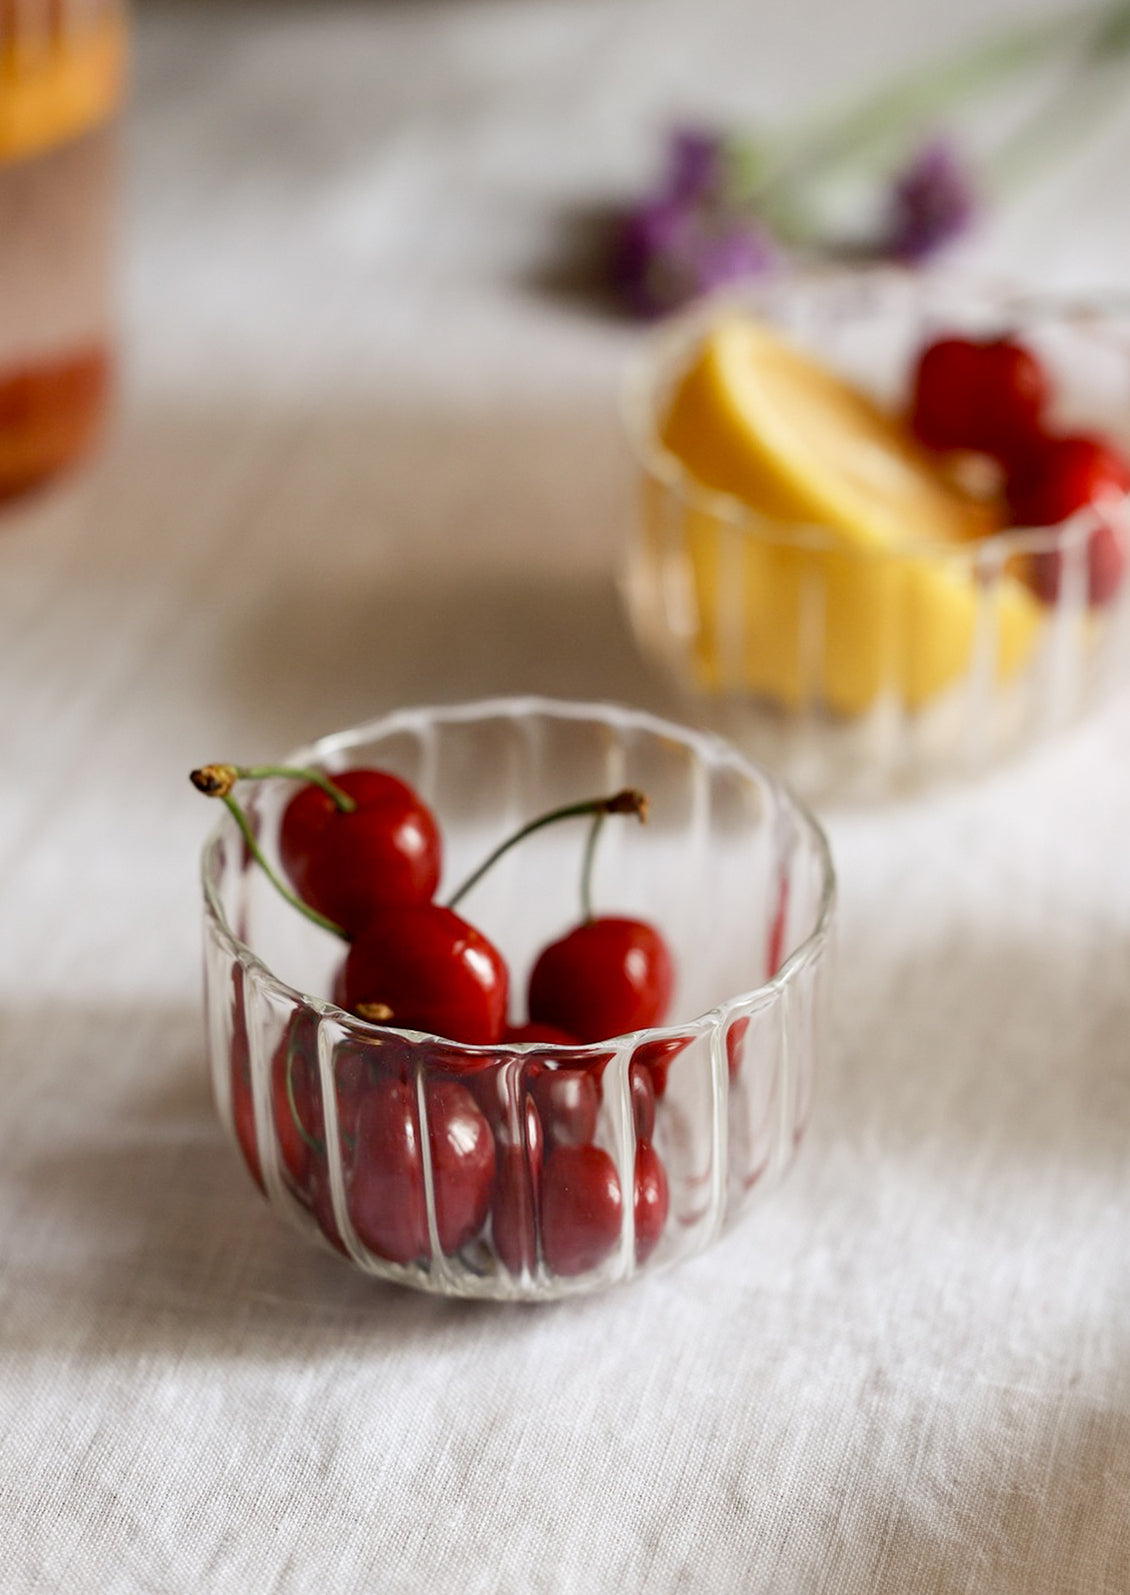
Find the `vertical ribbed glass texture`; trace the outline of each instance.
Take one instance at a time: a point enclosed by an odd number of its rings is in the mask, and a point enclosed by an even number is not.
[[[207,1031],[216,1106],[260,1189],[295,1223],[379,1278],[457,1296],[541,1300],[602,1287],[700,1251],[789,1164],[804,1126],[826,1031],[823,1000],[835,889],[826,844],[817,824],[775,779],[723,742],[625,709],[530,700],[503,700],[455,708],[404,712],[302,749],[290,762],[316,762],[332,772],[360,764],[388,768],[413,783],[439,816],[446,842],[441,900],[508,831],[550,807],[631,785],[644,788],[652,802],[649,825],[611,821],[604,826],[594,879],[595,911],[649,919],[663,931],[676,959],[677,985],[670,1025],[583,1047],[536,1045],[476,1048],[360,1022],[328,1000],[342,946],[284,904],[249,860],[226,815],[203,854]],[[507,857],[460,908],[507,957],[512,977],[511,1014],[520,1022],[529,970],[540,949],[576,923],[583,821],[541,832]],[[266,849],[273,854],[289,783],[262,782],[248,803]]]

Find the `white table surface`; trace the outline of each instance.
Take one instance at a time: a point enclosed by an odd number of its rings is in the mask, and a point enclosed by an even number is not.
[[[0,539],[0,1026],[0,1585],[14,1591],[726,1591],[852,1595],[1124,1595],[1130,1584],[1130,707],[1124,700],[1052,749],[977,786],[828,819],[843,884],[837,1034],[802,1157],[774,1200],[697,1263],[606,1297],[548,1310],[472,1309],[377,1286],[304,1246],[259,1200],[221,1135],[207,1093],[199,1002],[197,847],[211,819],[184,774],[207,757],[259,757],[397,704],[526,689],[668,706],[627,637],[613,586],[624,467],[613,416],[616,374],[636,335],[545,287],[563,215],[642,180],[671,113],[774,114],[965,32],[985,10],[974,0],[927,9],[886,0],[753,7],[744,0],[453,0],[446,4],[147,8],[142,15],[124,297],[129,386],[116,441],[95,483],[44,503]],[[981,247],[980,259],[1058,282],[1124,281],[1130,246],[1127,116],[1020,204]]]

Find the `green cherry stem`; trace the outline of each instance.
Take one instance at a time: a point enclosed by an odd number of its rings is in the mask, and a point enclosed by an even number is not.
[[[342,927],[304,902],[286,886],[264,855],[241,806],[231,794],[223,794],[222,800],[237,823],[255,861],[281,896],[313,923],[344,940],[350,939]]]
[[[319,1158],[325,1155],[325,1144],[309,1132],[304,1125],[295,1100],[292,1069],[295,1055],[293,1045],[288,1043],[286,1058],[285,1086],[288,1105],[295,1127],[303,1141]]]
[[[590,923],[594,917],[592,902],[592,876],[597,845],[606,815],[605,811],[601,810],[594,815],[586,842],[581,879],[581,908],[583,923]]]
[[[525,824],[497,847],[463,882],[450,898],[447,906],[452,909],[472,890],[493,866],[513,847],[541,829],[567,819],[590,816],[594,818],[594,832],[607,814],[634,814],[643,822],[647,820],[648,802],[645,794],[635,789],[625,789],[610,796],[569,804],[551,811]],[[586,854],[586,875],[582,893],[587,901],[588,875],[591,871],[590,851],[595,847],[595,838],[591,833]]]
[[[278,765],[240,766],[229,764],[209,764],[192,773],[193,784],[206,795],[223,796],[230,792],[236,781],[279,778],[299,781],[316,786],[329,796],[341,812],[350,813],[356,809],[356,800],[322,772],[312,767],[295,767]]]
[[[226,768],[221,766],[207,766],[190,773],[190,779],[197,790],[208,796],[219,797],[233,817],[253,858],[280,895],[313,923],[344,940],[350,939],[342,927],[303,902],[288,888],[275,871],[262,851],[242,807],[232,794],[229,787],[214,784],[214,772]]]

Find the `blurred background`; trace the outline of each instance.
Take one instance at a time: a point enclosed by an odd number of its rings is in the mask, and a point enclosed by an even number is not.
[[[7,1136],[0,1157],[6,1576],[11,1588],[221,1589],[384,1588],[521,1588],[794,1589],[840,1595],[1129,1589],[1130,1401],[1125,1203],[1130,1097],[1127,1069],[1126,710],[987,782],[832,818],[843,908],[835,1046],[797,1173],[759,1220],[690,1270],[583,1307],[501,1321],[366,1285],[302,1246],[256,1200],[214,1118],[202,1055],[198,857],[211,816],[185,775],[211,759],[253,763],[395,706],[528,690],[674,709],[633,644],[616,592],[630,479],[616,390],[644,331],[609,290],[608,221],[664,184],[674,129],[748,137],[755,161],[794,147],[840,150],[845,116],[874,131],[873,168],[832,193],[800,253],[876,249],[897,171],[938,134],[967,162],[978,205],[936,264],[1076,289],[1130,288],[1130,97],[1124,92],[1125,6],[1059,8],[1048,0],[175,0],[0,0],[0,1055]]]
[[[0,112],[0,416],[0,493],[10,495],[87,449],[108,376],[107,349],[123,350],[127,390],[190,409],[186,429],[210,415],[233,447],[239,435],[221,409],[251,393],[275,410],[324,416],[331,405],[373,439],[363,406],[391,398],[400,434],[413,404],[467,418],[534,396],[542,408],[600,405],[602,418],[572,416],[573,434],[511,451],[512,471],[489,470],[501,537],[508,519],[546,518],[543,553],[562,537],[560,487],[528,478],[538,448],[571,447],[602,486],[589,497],[578,480],[563,522],[574,538],[604,542],[610,394],[629,332],[593,289],[606,216],[654,186],[672,127],[788,133],[890,83],[919,90],[922,137],[940,128],[972,148],[1034,104],[1078,40],[1069,32],[1042,54],[1023,43],[1060,18],[1118,17],[1121,7],[1057,8],[1015,0],[933,7],[867,0],[844,6],[801,0],[784,13],[731,0],[406,0],[402,3],[140,3],[128,18],[116,0],[7,0]],[[1045,283],[1107,284],[1123,258],[1126,221],[1120,181],[1129,125],[1121,77],[1108,72],[1048,122],[1046,170],[1006,202],[990,195],[965,254]],[[922,72],[996,38],[1031,52],[1031,73],[969,80],[974,93],[942,103]],[[378,490],[356,483],[385,534],[408,500],[429,493],[398,442]],[[534,500],[506,486],[523,462]],[[125,196],[117,202],[110,175],[119,156]],[[412,432],[426,459],[440,444]],[[903,159],[913,153],[910,132],[899,126]],[[1111,27],[1107,53],[1121,52],[1121,35]]]

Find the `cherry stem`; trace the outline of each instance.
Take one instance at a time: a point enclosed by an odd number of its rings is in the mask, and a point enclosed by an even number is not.
[[[590,816],[594,817],[594,832],[607,814],[635,814],[642,823],[646,821],[649,803],[645,794],[635,789],[625,789],[607,797],[591,799],[557,808],[525,824],[497,847],[464,881],[450,898],[447,905],[452,910],[509,850],[537,831],[563,820]],[[588,876],[591,872],[591,863],[588,856],[595,844],[595,838],[590,833],[589,846],[586,852],[586,874],[582,889],[583,900],[587,902]]]
[[[341,926],[304,902],[288,888],[273,868],[262,851],[243,809],[236,799],[230,794],[222,794],[222,800],[237,823],[252,856],[271,883],[283,898],[313,923],[346,941],[350,938]]]
[[[195,787],[206,795],[219,797],[232,815],[253,858],[280,895],[293,907],[315,924],[344,940],[350,940],[342,927],[305,903],[288,888],[275,871],[265,856],[242,807],[230,791],[230,782],[226,783],[226,773],[236,768],[231,766],[207,766],[191,772],[190,779]]]
[[[359,1017],[371,1023],[382,1025],[387,1025],[394,1019],[393,1011],[388,1005],[378,1001],[357,1003],[353,1011]]]
[[[581,910],[583,922],[590,923],[594,917],[592,902],[592,878],[596,848],[606,815],[604,811],[598,811],[593,817],[586,843],[581,876]]]
[[[294,1046],[288,1043],[286,1059],[285,1087],[288,1105],[295,1127],[303,1141],[319,1157],[325,1156],[325,1147],[323,1142],[308,1131],[302,1121],[295,1098],[292,1071],[294,1056]]]
[[[210,764],[192,772],[190,778],[195,786],[206,795],[224,797],[230,792],[236,781],[281,778],[299,781],[316,786],[329,796],[340,812],[351,813],[357,808],[356,800],[322,772],[312,767],[298,767],[267,765],[247,767],[228,764]]]

